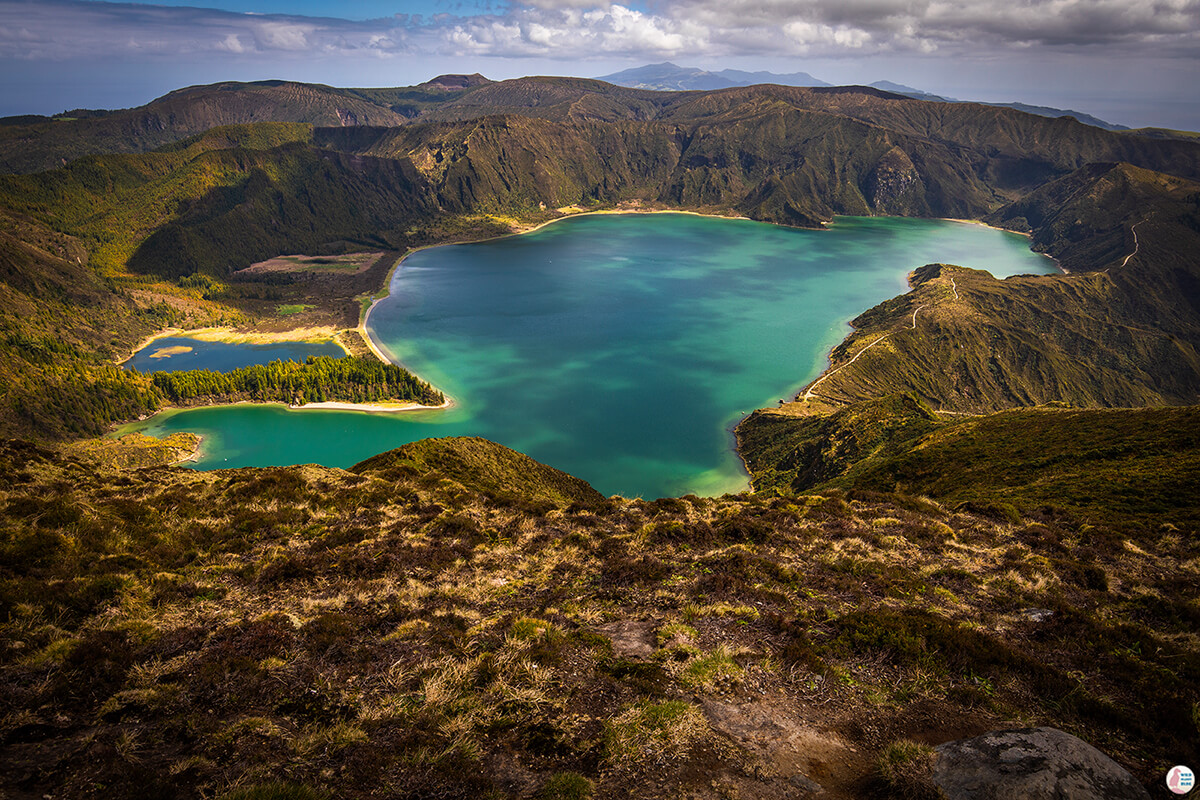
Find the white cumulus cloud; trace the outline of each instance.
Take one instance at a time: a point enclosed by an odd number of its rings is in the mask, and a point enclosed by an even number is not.
[[[608,0],[519,0],[500,11],[464,15],[442,14],[427,19],[405,15],[362,21],[283,15],[254,15],[207,9],[71,0],[0,0],[0,58],[59,59],[97,57],[135,50],[145,56],[221,53],[247,58],[366,53],[377,55],[472,55],[518,58],[536,56],[574,63],[591,58],[729,57],[802,55],[828,57],[882,53],[997,53],[1016,48],[1112,48],[1112,54],[1145,52],[1194,58],[1200,53],[1200,0],[931,0],[652,0],[646,5]]]

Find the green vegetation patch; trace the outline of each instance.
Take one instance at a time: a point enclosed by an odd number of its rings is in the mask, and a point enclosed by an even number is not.
[[[278,306],[277,313],[282,316],[291,316],[311,310],[314,306],[310,304],[285,304]]]
[[[360,403],[394,400],[414,400],[427,405],[439,405],[445,401],[442,394],[401,367],[364,356],[349,356],[338,358],[311,356],[303,362],[277,360],[265,365],[253,365],[222,373],[210,370],[198,370],[152,373],[150,377],[155,388],[170,402],[187,404],[201,398],[221,398],[227,401],[246,400],[295,404],[335,400]]]
[[[695,707],[681,700],[671,700],[659,703],[642,703],[628,709],[609,723],[605,732],[605,753],[611,762],[618,765],[627,765],[669,761],[684,756],[696,742],[707,734],[708,728],[703,716]]]

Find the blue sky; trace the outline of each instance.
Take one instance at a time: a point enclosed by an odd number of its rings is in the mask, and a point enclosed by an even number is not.
[[[533,74],[597,76],[633,66],[669,60],[685,66],[810,73],[832,83],[868,83],[883,78],[956,98],[1003,102],[1018,101],[1074,109],[1122,124],[1200,129],[1200,0],[681,0],[363,0],[359,2],[236,0],[109,3],[92,0],[0,0],[0,114],[53,113],[75,107],[136,107],[179,86],[226,80],[292,79],[344,86],[406,86],[445,72],[479,72],[495,80]]]
[[[424,0],[420,2],[387,0],[354,0],[350,2],[330,2],[322,0],[231,0],[224,2],[203,2],[199,0],[169,0],[155,4],[164,6],[185,7],[203,7],[232,12],[338,18],[359,21],[391,17],[398,13],[417,14],[428,17],[439,14],[471,15],[508,7],[508,2],[491,3],[475,0],[464,2],[445,0]]]

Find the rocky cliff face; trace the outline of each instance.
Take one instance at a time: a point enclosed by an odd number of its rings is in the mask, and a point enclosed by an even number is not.
[[[901,214],[908,205],[902,201],[906,195],[924,190],[920,177],[912,161],[904,151],[897,147],[893,147],[877,163],[867,177],[865,189],[867,198],[875,213],[885,215],[895,213]]]

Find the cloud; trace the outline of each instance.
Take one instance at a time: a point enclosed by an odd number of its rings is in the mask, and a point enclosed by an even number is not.
[[[624,56],[641,58],[797,55],[826,57],[900,54],[1010,52],[1014,49],[1110,48],[1114,54],[1139,52],[1195,58],[1200,51],[1200,0],[917,0],[649,0],[649,4],[603,0],[520,0],[499,12],[419,18],[405,15],[365,21],[283,15],[253,15],[205,9],[69,0],[0,0],[0,58],[67,59],[138,54],[143,57],[212,53],[242,58],[335,56],[352,54],[535,57],[569,60]]]

